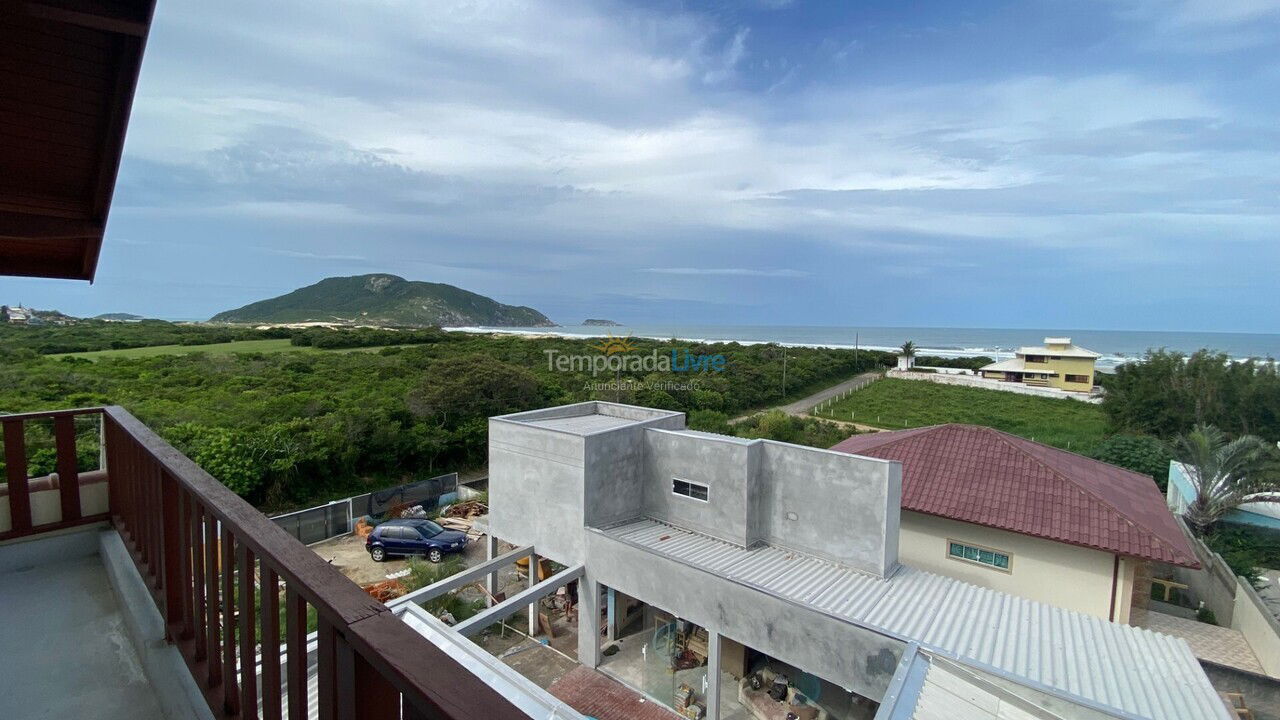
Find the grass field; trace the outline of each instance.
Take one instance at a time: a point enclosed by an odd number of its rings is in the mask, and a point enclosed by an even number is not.
[[[293,346],[289,339],[269,339],[267,340],[252,340],[204,345],[167,345],[52,355],[49,357],[74,357],[95,360],[101,358],[137,358],[202,352],[210,354],[293,351],[315,351],[314,348]]]
[[[74,357],[95,360],[102,358],[139,358],[172,355],[189,354],[199,352],[215,354],[294,351],[299,352],[334,352],[375,351],[389,346],[383,346],[322,350],[307,346],[292,346],[290,339],[268,339],[266,340],[251,340],[203,345],[168,345],[48,355],[53,358]]]
[[[948,423],[985,425],[1043,443],[1087,455],[1106,435],[1106,418],[1099,406],[1067,398],[1059,399],[1023,395],[995,390],[945,385],[922,381],[882,379],[821,411],[820,417],[848,421],[888,429],[898,429]]]

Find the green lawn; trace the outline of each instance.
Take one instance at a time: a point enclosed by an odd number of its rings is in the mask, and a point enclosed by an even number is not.
[[[1023,395],[995,390],[945,385],[922,381],[891,379],[881,379],[822,410],[820,416],[890,429],[898,429],[946,423],[962,423],[988,426],[1050,445],[1085,454],[1091,451],[1106,436],[1106,417],[1099,406],[1067,398],[1059,399]]]
[[[360,347],[323,350],[308,346],[292,346],[290,339],[267,339],[265,340],[250,340],[202,345],[167,345],[73,353],[54,354],[47,356],[52,358],[73,357],[95,360],[101,358],[139,358],[166,355],[179,355],[200,352],[216,355],[234,353],[297,351],[302,352],[368,352],[380,350],[387,346]]]
[[[166,345],[51,355],[50,357],[75,357],[93,360],[106,357],[111,358],[136,358],[184,354],[199,352],[215,354],[292,351],[316,351],[308,346],[292,346],[290,339],[267,339],[265,340],[251,340],[203,345]]]

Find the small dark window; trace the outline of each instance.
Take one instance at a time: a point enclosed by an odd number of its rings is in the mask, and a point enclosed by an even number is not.
[[[1077,383],[1086,383],[1090,381],[1087,375],[1068,374],[1064,376],[1066,381],[1066,382]]]
[[[709,487],[703,484],[675,478],[673,478],[672,485],[672,493],[684,496],[697,500],[705,502],[709,502]]]

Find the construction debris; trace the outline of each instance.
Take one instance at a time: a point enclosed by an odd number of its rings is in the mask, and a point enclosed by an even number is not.
[[[401,581],[397,579],[383,581],[363,586],[363,589],[372,597],[380,602],[384,603],[407,594],[409,588]]]
[[[449,518],[459,518],[468,519],[488,514],[488,508],[486,504],[478,500],[470,500],[453,504],[446,507],[441,513],[442,517]]]

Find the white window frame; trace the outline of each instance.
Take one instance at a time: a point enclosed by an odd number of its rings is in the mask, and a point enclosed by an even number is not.
[[[704,503],[709,503],[710,493],[710,486],[704,483],[688,480],[683,478],[673,477],[671,493],[676,496]],[[705,491],[706,499],[697,497],[690,494],[681,493],[676,490],[677,483],[684,483],[689,486],[701,488]]]
[[[1000,572],[1012,574],[1014,558],[1012,553],[986,546],[951,538],[947,538],[944,550],[945,556],[949,559],[994,570]],[[992,553],[1004,556],[1008,562],[1008,566],[1002,568],[997,565],[965,557],[956,556],[951,553],[951,548],[953,544],[982,551],[984,550]]]

